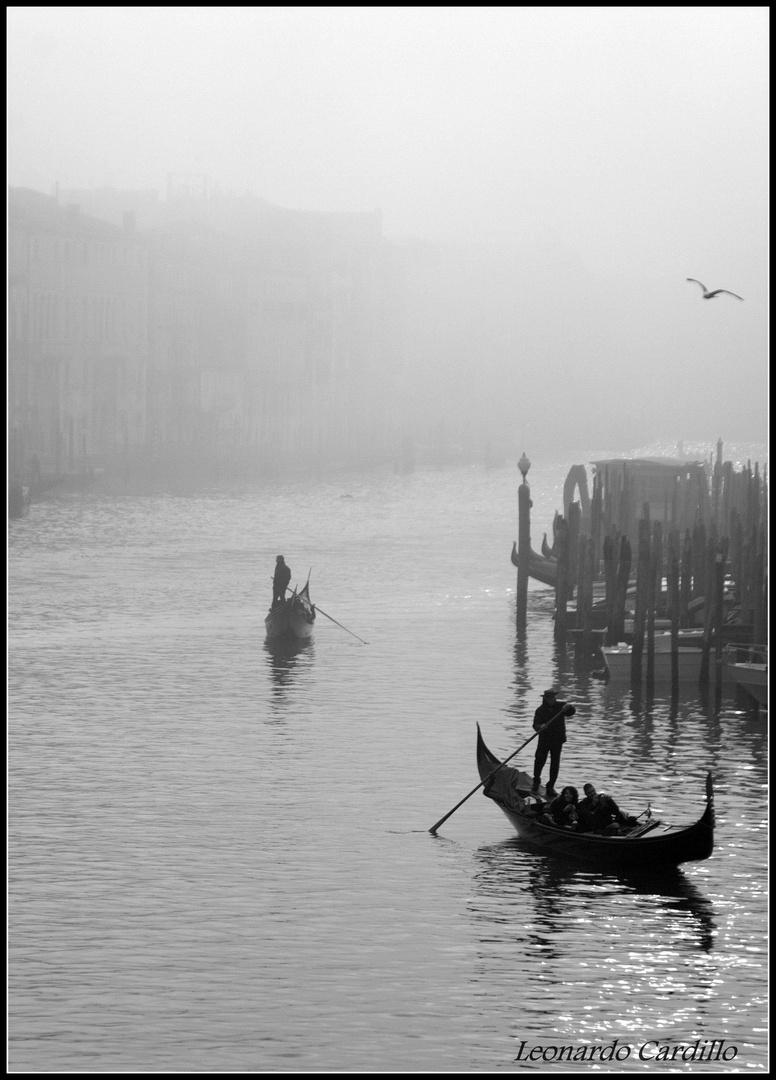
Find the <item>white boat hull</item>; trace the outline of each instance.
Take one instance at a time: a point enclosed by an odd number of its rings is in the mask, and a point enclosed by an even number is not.
[[[612,681],[627,682],[631,681],[632,650],[630,645],[606,646],[603,651]],[[678,682],[685,684],[699,683],[701,673],[702,650],[698,648],[679,646],[678,651]],[[670,651],[661,651],[656,648],[654,655],[654,679],[656,683],[670,683],[672,678],[672,660]],[[646,644],[642,653],[642,680],[646,680],[647,658]],[[713,651],[709,658],[709,667],[710,677],[713,681],[715,658]],[[727,672],[728,664],[723,669],[723,682],[731,682],[731,677]]]
[[[748,663],[727,663],[729,675],[735,683],[743,689],[760,704],[767,707],[768,701],[768,676],[766,664]]]

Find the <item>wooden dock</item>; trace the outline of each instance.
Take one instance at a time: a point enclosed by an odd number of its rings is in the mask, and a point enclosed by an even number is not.
[[[553,522],[553,542],[539,555],[531,548],[530,497],[525,454],[520,464],[523,482],[519,489],[519,542],[513,546],[512,561],[518,567],[517,628],[525,633],[528,577],[555,584],[555,637],[559,647],[573,642],[579,662],[599,667],[603,648],[628,643],[632,686],[650,691],[655,682],[655,632],[670,630],[672,687],[679,687],[679,631],[695,628],[701,633],[698,682],[702,693],[721,695],[724,661],[723,646],[734,637],[738,640],[767,641],[767,480],[755,462],[736,472],[731,462],[722,462],[722,442],[718,442],[716,463],[665,458],[595,461],[591,498],[584,466],[572,465],[564,487],[564,506]]]

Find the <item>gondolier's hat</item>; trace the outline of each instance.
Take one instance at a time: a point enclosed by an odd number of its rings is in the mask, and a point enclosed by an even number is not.
[[[557,694],[556,689],[550,688],[543,693],[543,698],[547,699],[552,697],[552,699],[556,698]]]

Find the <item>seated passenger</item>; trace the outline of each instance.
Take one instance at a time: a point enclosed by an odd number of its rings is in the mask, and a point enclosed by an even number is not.
[[[578,793],[576,788],[572,786],[566,786],[561,791],[560,795],[553,799],[546,809],[551,819],[553,824],[563,827],[576,828],[578,823]]]
[[[585,797],[579,804],[578,809],[580,820],[580,826],[584,831],[601,832],[618,832],[624,827],[629,827],[636,824],[636,819],[630,817],[621,811],[614,799],[605,793],[598,793],[593,785],[587,782],[584,786]]]

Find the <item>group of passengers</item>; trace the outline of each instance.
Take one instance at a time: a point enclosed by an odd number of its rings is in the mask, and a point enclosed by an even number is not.
[[[563,787],[559,795],[546,804],[537,799],[535,809],[538,819],[541,823],[554,825],[580,832],[592,832],[616,835],[633,828],[637,823],[637,819],[624,813],[610,795],[598,792],[593,784],[587,782],[584,786],[584,797],[580,801],[577,789],[571,785]]]

